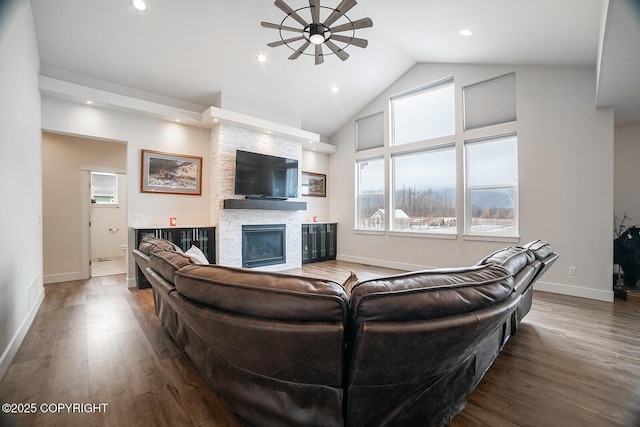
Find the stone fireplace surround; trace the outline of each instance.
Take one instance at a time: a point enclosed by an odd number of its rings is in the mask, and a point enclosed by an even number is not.
[[[242,225],[279,224],[286,224],[286,263],[282,264],[258,267],[257,269],[268,271],[276,271],[302,267],[301,242],[302,229],[301,212],[292,210],[224,209],[224,200],[245,198],[234,194],[235,176],[235,161],[236,149],[301,160],[302,156],[302,147],[300,142],[286,138],[222,123],[212,129],[210,142],[211,146],[210,199],[210,222],[217,227],[216,246],[217,264],[232,267],[242,267]]]

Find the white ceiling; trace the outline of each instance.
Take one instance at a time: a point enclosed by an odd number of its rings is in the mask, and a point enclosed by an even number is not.
[[[328,137],[382,91],[418,62],[434,62],[567,65],[597,65],[602,24],[608,0],[448,0],[362,0],[347,15],[353,20],[370,16],[374,27],[355,31],[357,36],[370,41],[366,49],[350,46],[346,51],[352,56],[342,63],[334,54],[325,58],[324,64],[316,66],[312,56],[303,56],[293,61],[286,59],[293,52],[285,46],[270,49],[266,44],[279,39],[278,31],[260,27],[261,20],[280,23],[285,14],[267,0],[147,0],[148,8],[145,12],[136,11],[128,0],[31,0],[43,74],[92,86],[107,83],[133,89],[132,96],[145,96],[141,91],[189,102],[194,110],[203,110],[216,102],[216,92],[226,94],[261,105],[288,111],[300,116],[302,129]],[[640,65],[638,23],[636,14],[634,27],[624,20],[627,31],[613,30],[620,18],[609,16],[604,36],[605,48],[600,76],[599,106],[614,105],[619,101],[625,108],[625,121],[640,121],[640,95],[629,101],[629,84],[640,89],[635,73],[629,76],[629,68]],[[633,61],[626,59],[623,72],[616,65],[625,49],[635,51]],[[284,0],[295,9],[309,5],[306,0]],[[321,0],[322,6],[336,7],[340,0]],[[473,37],[462,37],[458,31],[464,28],[472,29]],[[611,9],[624,16],[630,13],[623,5]],[[257,63],[257,53],[267,54],[267,62]],[[334,85],[340,89],[336,95],[330,91]],[[624,3],[628,0],[609,0],[613,3]]]

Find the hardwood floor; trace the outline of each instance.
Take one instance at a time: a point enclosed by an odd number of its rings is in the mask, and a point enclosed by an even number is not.
[[[36,404],[36,412],[29,414],[0,414],[0,426],[56,426],[79,425],[106,426],[242,426],[240,422],[216,396],[196,371],[194,366],[163,329],[154,313],[151,290],[126,289],[124,274],[46,286],[46,297],[34,322],[0,385],[0,403]],[[469,399],[466,408],[451,422],[451,426],[640,426],[640,302],[616,300],[614,304],[546,293],[536,292],[532,309]],[[395,270],[336,261],[309,265],[288,272],[343,282],[352,269],[361,280],[393,274]],[[81,412],[55,407],[41,404],[106,404],[100,412]]]

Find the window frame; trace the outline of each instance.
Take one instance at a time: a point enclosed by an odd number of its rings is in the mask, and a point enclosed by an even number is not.
[[[360,164],[364,162],[381,161],[383,168],[382,176],[383,182],[382,193],[373,193],[382,196],[383,204],[383,209],[386,209],[387,201],[387,192],[386,183],[387,167],[384,155],[379,155],[377,156],[373,156],[360,158],[356,158],[354,164],[356,177],[355,182],[356,186],[355,191],[356,192],[355,205],[354,230],[358,232],[381,234],[385,233],[388,229],[388,215],[385,214],[385,218],[381,228],[363,227],[360,225],[361,199],[362,196],[360,191],[361,185]]]
[[[455,138],[456,132],[457,115],[456,106],[456,89],[454,77],[450,76],[391,96],[389,98],[390,144],[391,147],[404,147],[423,142],[445,138],[450,139]],[[454,92],[453,101],[453,116],[454,124],[452,133],[447,135],[442,135],[430,138],[422,139],[400,143],[396,142],[396,108],[394,103],[397,101],[432,91],[448,85],[451,86]]]
[[[495,240],[512,239],[519,240],[519,148],[517,132],[511,132],[504,134],[497,134],[484,137],[465,140],[463,145],[464,167],[464,226],[463,233],[466,238],[474,238]],[[468,152],[468,147],[474,145],[504,140],[515,138],[515,169],[516,182],[513,184],[492,184],[472,186],[469,184],[470,168],[470,164]],[[501,190],[503,189],[512,189],[514,196],[514,229],[513,233],[503,233],[481,232],[471,230],[471,224],[473,215],[471,203],[471,194],[473,190]]]
[[[113,172],[94,171],[90,171],[89,181],[90,183],[90,198],[92,205],[97,206],[118,206],[119,202],[119,195],[118,189],[119,183],[118,174]],[[98,187],[94,186],[93,179],[94,175],[102,175],[113,176],[115,179],[115,183],[113,187],[114,191],[114,196],[112,202],[97,201],[95,197],[94,188],[107,188],[105,187]]]
[[[457,237],[458,231],[458,184],[457,149],[455,141],[446,143],[442,143],[430,145],[424,145],[421,147],[408,150],[396,150],[391,153],[390,168],[390,211],[392,215],[389,219],[388,230],[393,233],[405,235],[426,235],[445,238],[449,236]],[[396,190],[396,158],[414,155],[420,155],[451,150],[454,155],[455,181],[453,187],[456,193],[454,204],[456,224],[452,231],[417,230],[415,231],[403,229],[399,229],[395,227],[395,221],[396,203],[395,198]],[[451,140],[450,136],[446,138]]]

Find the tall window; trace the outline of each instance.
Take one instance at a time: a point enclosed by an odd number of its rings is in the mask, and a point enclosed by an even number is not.
[[[394,146],[427,140],[455,134],[455,101],[453,80],[451,79],[391,97],[391,105],[393,140]]]
[[[374,158],[376,159],[359,160],[356,162],[357,172],[357,189],[358,193],[357,204],[357,221],[356,228],[361,229],[385,230],[385,195],[384,162],[383,158]]]
[[[391,228],[400,231],[456,233],[456,163],[455,146],[452,144],[445,146],[431,149],[424,151],[392,155],[393,167],[393,199],[394,213]]]
[[[113,173],[95,172],[91,172],[91,197],[92,203],[101,204],[118,204],[118,184],[117,175]]]
[[[465,142],[466,162],[466,232],[470,234],[497,235],[517,235],[518,231],[517,217],[518,197],[517,139],[514,134],[490,139]]]

